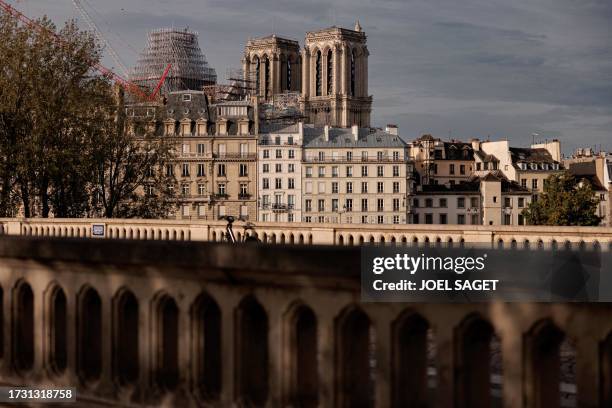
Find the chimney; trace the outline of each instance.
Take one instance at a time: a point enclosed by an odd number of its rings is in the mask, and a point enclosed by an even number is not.
[[[471,146],[472,144],[472,149],[475,151],[479,151],[480,149],[480,141],[478,138],[474,138],[470,140]]]
[[[326,142],[329,142],[329,132],[330,128],[329,125],[325,125],[324,128],[324,137]]]
[[[396,124],[387,124],[385,131],[393,135],[398,136],[399,134],[398,125]]]
[[[352,125],[351,130],[352,128],[352,133],[354,140],[355,141],[357,142],[359,138],[359,129],[358,125]]]

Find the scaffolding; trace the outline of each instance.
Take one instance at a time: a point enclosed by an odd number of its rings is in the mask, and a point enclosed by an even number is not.
[[[187,90],[202,90],[204,86],[216,85],[217,77],[215,70],[209,66],[207,61],[198,44],[198,34],[187,29],[173,29],[165,28],[151,31],[148,37],[148,43],[130,74],[130,80],[134,83],[147,89],[153,89],[160,79],[167,65],[171,63],[171,69],[160,91],[165,94],[176,91]]]
[[[203,87],[204,92],[212,102],[220,101],[243,100],[253,95],[255,91],[254,82],[249,79],[244,73],[242,69],[230,68],[226,70],[226,83],[222,84],[209,85]]]

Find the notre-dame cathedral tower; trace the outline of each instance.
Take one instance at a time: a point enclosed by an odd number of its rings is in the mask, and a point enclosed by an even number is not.
[[[245,75],[252,79],[254,91],[263,101],[270,101],[279,93],[301,91],[299,103],[308,123],[312,123],[318,126],[350,127],[354,125],[369,128],[372,98],[368,93],[368,50],[366,44],[366,36],[357,21],[354,30],[334,27],[307,33],[303,50],[300,52],[298,41],[281,38],[274,35],[248,41],[242,62]]]

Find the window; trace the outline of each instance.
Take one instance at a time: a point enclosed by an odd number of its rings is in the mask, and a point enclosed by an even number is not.
[[[497,203],[497,196],[494,196],[492,197],[493,203]]]
[[[269,179],[267,178],[263,178],[262,181],[262,188],[265,189],[269,189]]]
[[[384,211],[384,200],[382,199],[377,199],[377,211],[382,212]]]
[[[248,184],[246,183],[240,183],[240,196],[244,197],[248,196]]]
[[[446,208],[447,206],[447,199],[445,198],[440,198],[439,201],[439,206],[442,208]]]
[[[350,55],[350,96],[355,96],[356,94],[355,90],[356,86],[356,51],[357,50],[353,49]]]
[[[205,175],[205,164],[203,163],[198,163],[197,168],[197,176],[200,177],[204,177]]]
[[[174,176],[174,165],[170,164],[169,163],[166,167],[166,175],[170,177],[173,176]]]
[[[294,189],[295,187],[295,179],[293,178],[289,178],[288,181],[288,189]]]
[[[433,224],[433,214],[429,213],[425,214],[425,224]]]
[[[362,151],[362,153],[361,157],[363,161],[367,161],[368,159],[368,152],[366,151]]]
[[[504,207],[509,207],[513,206],[511,204],[511,198],[509,197],[505,197],[504,200]]]
[[[307,178],[313,177],[312,176],[312,167],[306,167],[306,171],[305,174]]]
[[[393,159],[394,161],[398,161],[399,159],[399,153],[398,151],[394,151],[393,154]]]
[[[438,167],[437,163],[434,163],[433,166],[433,174],[437,174],[438,172]]]
[[[449,173],[452,175],[456,174],[455,173],[455,166],[454,164],[450,164],[449,169]]]
[[[532,179],[532,189],[536,190],[537,188],[538,190],[538,179]]]
[[[317,96],[321,96],[322,94],[322,57],[321,52],[322,51],[318,50],[315,59],[315,95]]]
[[[332,210],[333,212],[337,212],[338,210],[338,199],[332,199]]]
[[[398,177],[400,176],[399,167],[400,166],[393,166],[393,177]]]
[[[225,195],[226,193],[226,184],[224,183],[218,183],[218,194],[221,195]]]
[[[366,166],[362,166],[361,169],[361,173],[362,177],[367,177],[368,175],[368,167]]]
[[[377,193],[384,193],[384,183],[382,182],[377,182]]]
[[[288,173],[294,173],[295,171],[295,164],[291,163],[292,164],[288,164]]]
[[[191,100],[191,94],[183,94],[182,96],[183,98],[181,99],[185,102],[190,102]]]
[[[368,210],[368,199],[365,198],[361,200],[361,208],[362,212],[367,212]]]
[[[291,209],[295,207],[295,195],[291,194],[290,193],[287,197],[287,203],[289,208]]]
[[[351,199],[346,199],[345,202],[346,212],[352,212],[353,206],[353,200]]]
[[[521,214],[519,214],[518,217],[518,225],[525,225],[524,216]]]
[[[457,208],[465,208],[465,198],[463,197],[458,197],[457,200]]]
[[[384,216],[380,215],[378,216],[377,217],[377,223],[379,224],[383,224],[384,222]]]
[[[353,170],[352,166],[347,166],[346,169],[346,177],[352,177],[353,175]]]
[[[319,199],[318,202],[318,211],[320,212],[324,212],[325,210],[325,200],[323,199]]]
[[[190,195],[190,185],[188,184],[183,184],[182,187],[182,191],[181,189],[182,195],[186,197]]]
[[[471,217],[471,224],[474,225],[479,225],[480,223],[479,215],[477,214],[472,214]]]
[[[332,194],[338,194],[339,190],[338,187],[338,182],[332,182]]]
[[[281,140],[280,136],[275,136],[275,145],[279,145],[281,144]]]
[[[206,193],[206,185],[201,183],[202,184],[198,184],[198,195],[200,196],[204,196]]]
[[[327,88],[326,86],[327,95],[331,95],[333,92],[333,54],[331,49],[329,49],[327,55]]]
[[[205,216],[205,212],[206,206],[202,204],[201,204],[199,205],[198,206],[198,215],[199,217],[203,217]]]
[[[239,164],[239,175],[240,177],[244,177],[248,176],[248,168],[247,164],[246,164],[243,163]]]
[[[393,211],[399,211],[400,209],[400,200],[398,198],[394,198],[393,201]]]
[[[448,224],[447,214],[446,213],[443,213],[439,214],[439,224]]]
[[[525,203],[525,199],[521,197],[519,198],[518,199],[518,206],[519,208],[523,208]]]
[[[413,214],[413,216],[412,220],[413,224],[419,224],[420,220],[419,222],[419,214]]]
[[[270,157],[269,152],[269,151],[270,150],[267,149],[263,150],[263,158],[265,159]]]
[[[483,164],[479,162],[477,163],[476,164],[476,170],[479,171],[481,170],[482,165]]]
[[[426,198],[425,201],[425,206],[426,208],[430,208],[433,207],[433,199],[431,198]]]
[[[293,149],[289,149],[291,150],[288,150],[288,158],[290,159],[294,159],[295,157],[295,151]]]
[[[305,211],[307,212],[311,212],[312,210],[312,200],[310,199],[306,199],[305,202]]]
[[[226,176],[226,168],[225,164],[218,164],[218,176]]]
[[[458,214],[457,217],[457,224],[461,225],[465,225],[466,220],[465,218],[465,214]]]
[[[352,152],[348,151],[347,153],[346,151],[346,160],[348,161],[352,161]]]
[[[276,149],[275,153],[275,157],[280,159],[281,157],[282,159],[282,150],[278,149]]]
[[[361,182],[361,193],[368,193],[368,183],[366,182]]]
[[[318,168],[318,176],[320,177],[324,177],[325,175],[325,167],[321,166],[319,167]]]
[[[361,223],[363,224],[367,224],[368,222],[368,217],[364,215],[364,216],[361,217]]]
[[[326,183],[324,182],[319,182],[318,185],[318,194],[325,193],[326,189]]]
[[[312,217],[308,216],[304,217],[304,222],[309,223],[313,222],[312,221]]]
[[[269,164],[265,163],[266,164],[263,164],[262,168],[262,172],[265,173],[269,173]]]
[[[479,206],[478,202],[478,198],[476,197],[471,197],[470,200],[470,206],[473,208],[477,208]]]
[[[503,225],[511,225],[511,214],[504,214]]]
[[[527,186],[527,180],[523,178],[521,180],[521,187],[526,188]]]
[[[346,193],[349,194],[353,193],[353,183],[351,182],[347,182],[346,185]]]
[[[377,177],[384,177],[384,170],[383,166],[377,166]]]
[[[288,136],[287,141],[287,142],[289,145],[293,145],[294,144],[294,140],[293,136]],[[293,150],[290,150],[290,152],[293,152]],[[291,158],[291,153],[289,155]]]
[[[460,175],[464,175],[466,174],[466,170],[465,165],[460,165],[459,171],[460,169]]]
[[[321,151],[319,151],[318,154],[318,160],[320,161],[324,161],[325,159],[325,152]]]
[[[280,178],[275,178],[275,189],[282,189],[282,179]]]
[[[400,217],[398,215],[394,215],[393,218],[393,224],[399,224],[400,221]]]
[[[204,156],[205,154],[205,144],[199,143],[201,144],[197,144],[197,155],[200,156]]]
[[[395,194],[400,193],[400,183],[398,182],[393,182],[393,193]]]
[[[312,182],[306,182],[305,185],[305,193],[310,194],[312,193]]]
[[[419,208],[419,199],[415,198],[414,200],[413,198],[413,207],[415,208]]]
[[[337,166],[333,166],[332,169],[332,177],[338,177],[338,168]]]

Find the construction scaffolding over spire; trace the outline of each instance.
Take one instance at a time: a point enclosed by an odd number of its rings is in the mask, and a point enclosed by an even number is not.
[[[171,68],[162,88],[162,93],[166,94],[170,92],[185,90],[201,90],[205,86],[217,84],[217,76],[214,68],[209,67],[207,61],[198,44],[198,33],[186,29],[165,28],[154,30],[149,33],[147,46],[141,54],[136,65],[130,73],[130,80],[136,84],[152,90],[161,77],[167,65],[171,63]]]

